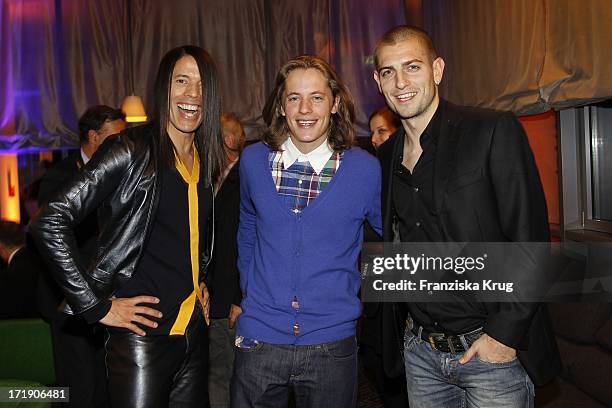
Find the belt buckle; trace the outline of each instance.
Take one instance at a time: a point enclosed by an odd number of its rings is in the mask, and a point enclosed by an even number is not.
[[[434,337],[442,337],[442,339],[445,337],[443,333],[430,333],[428,337],[428,339],[429,343],[434,350],[441,351],[436,347]]]

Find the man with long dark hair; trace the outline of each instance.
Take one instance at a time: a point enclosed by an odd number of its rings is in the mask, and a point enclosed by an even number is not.
[[[277,76],[275,87],[264,109],[263,116],[270,129],[263,142],[246,148],[240,162],[240,219],[238,235],[238,262],[243,299],[241,304],[243,312],[238,320],[234,374],[232,381],[232,407],[286,407],[290,391],[294,394],[297,407],[354,407],[356,403],[357,367],[356,321],[362,312],[358,295],[361,279],[356,265],[363,237],[363,223],[367,219],[374,228],[380,230],[380,169],[376,159],[360,149],[351,148],[354,135],[352,124],[354,113],[352,97],[325,60],[311,56],[302,56],[285,63]]]
[[[66,297],[70,313],[79,314],[91,323],[98,321],[107,327],[106,359],[111,405],[115,407],[199,406],[206,403],[206,364],[207,350],[204,319],[208,318],[208,294],[202,282],[206,265],[205,224],[212,210],[213,185],[224,161],[222,136],[219,123],[221,105],[216,71],[213,61],[203,49],[193,46],[182,46],[168,52],[161,61],[155,85],[155,109],[152,121],[145,125],[126,130],[103,143],[89,163],[54,196],[32,222],[31,229],[37,244]],[[89,265],[81,262],[72,228],[84,217],[97,209],[100,223],[97,255]]]

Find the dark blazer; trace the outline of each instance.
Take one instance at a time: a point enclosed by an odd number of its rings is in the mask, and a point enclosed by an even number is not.
[[[84,166],[80,150],[72,152],[67,157],[55,164],[46,171],[41,181],[38,196],[38,202],[39,206],[44,205],[59,188],[72,176]]]
[[[232,304],[240,306],[242,298],[241,290],[239,284],[239,274],[237,266],[237,244],[236,240],[239,222],[240,196],[239,162],[236,162],[228,174],[216,195],[215,200],[215,253],[210,266],[208,284],[211,295],[211,307],[210,314],[212,318],[227,318]]]
[[[434,166],[433,193],[436,214],[444,241],[467,242],[546,242],[550,240],[545,199],[534,158],[522,126],[512,113],[459,107],[442,100],[440,104],[440,128],[436,129],[437,147]],[[518,357],[535,385],[540,385],[552,379],[560,370],[560,360],[547,311],[542,305],[535,303],[484,303],[488,317],[483,324],[485,332],[502,343],[517,349]],[[382,184],[383,240],[389,242],[395,239],[391,192],[392,171],[403,145],[404,131],[402,127],[378,150],[382,166]],[[405,312],[397,304],[385,304],[383,324],[383,359],[387,369],[392,374],[401,355],[397,353],[402,347]]]

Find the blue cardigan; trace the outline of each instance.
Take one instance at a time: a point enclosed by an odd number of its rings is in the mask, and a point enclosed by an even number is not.
[[[363,223],[366,218],[378,233],[381,229],[380,190],[381,186],[381,173],[378,160],[361,149],[353,148],[345,152],[340,167],[330,183],[313,202],[299,214],[294,214],[284,204],[277,192],[271,174],[268,157],[271,150],[262,143],[257,143],[244,150],[240,163],[240,183],[241,201],[238,237],[238,263],[243,300],[241,305],[243,310],[238,322],[237,335],[275,344],[293,344],[302,345],[319,344],[338,340],[355,335],[355,324],[361,313],[361,306],[359,298],[360,276],[357,265],[363,237]],[[296,321],[300,327],[300,336],[293,336],[293,326]],[[299,302],[299,311],[291,307],[295,297]]]

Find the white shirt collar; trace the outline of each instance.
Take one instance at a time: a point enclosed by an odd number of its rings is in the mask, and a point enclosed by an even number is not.
[[[331,149],[326,141],[309,153],[305,154],[299,151],[289,136],[281,146],[282,151],[283,150],[282,158],[285,170],[286,169],[291,166],[296,160],[301,162],[308,161],[313,168],[316,174],[320,174],[325,165],[329,160],[333,153],[333,150]]]
[[[87,163],[90,159],[85,153],[81,147],[80,151],[81,157],[83,161],[83,164],[87,164]]]

